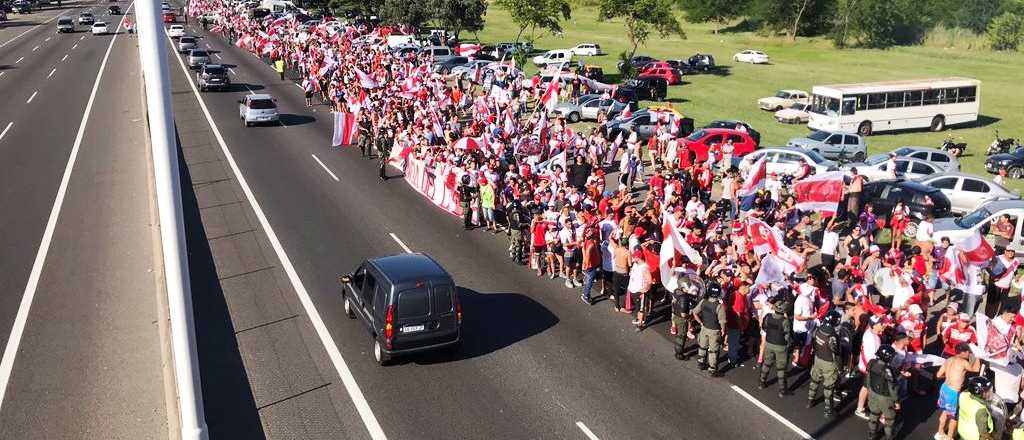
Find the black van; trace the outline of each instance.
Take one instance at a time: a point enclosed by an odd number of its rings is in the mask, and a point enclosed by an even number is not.
[[[450,275],[432,258],[423,254],[401,254],[371,259],[361,264],[354,273],[341,276],[343,304],[346,315],[352,318],[358,318],[367,328],[372,338],[374,359],[381,365],[385,365],[395,356],[442,349],[456,350],[461,340],[462,309],[458,299],[456,285]]]

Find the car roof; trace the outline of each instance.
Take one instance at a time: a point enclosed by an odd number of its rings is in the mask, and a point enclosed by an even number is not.
[[[368,263],[374,266],[388,277],[391,282],[396,285],[411,281],[421,280],[425,278],[450,277],[446,271],[432,258],[422,253],[406,253],[389,256],[380,257],[368,260]]]
[[[1001,200],[996,200],[990,201],[980,206],[985,207],[992,212],[1008,209],[1024,209],[1024,200],[1008,200],[1005,199]]]
[[[807,151],[800,148],[783,146],[777,147],[771,147],[759,148],[751,152],[751,154],[761,152],[770,152],[775,151],[796,153],[807,156]],[[710,130],[709,128],[705,130]]]
[[[1007,191],[1008,192],[1012,192],[1006,187],[995,182],[988,178],[972,174],[960,172],[951,172],[941,171],[928,175],[922,176],[914,180],[919,182],[923,182],[935,180],[939,178],[949,177],[962,178],[970,178],[983,181],[991,185]]]
[[[879,185],[898,186],[902,188],[913,190],[918,192],[927,193],[938,191],[940,190],[932,187],[916,181],[903,178],[898,178],[894,179],[886,179],[878,180],[866,183],[865,185]]]
[[[273,100],[272,96],[268,94],[251,94],[253,95],[249,95],[250,100],[259,100],[264,99]]]
[[[745,133],[750,134],[745,131],[737,130],[736,129],[720,128],[702,128],[697,131],[703,131],[709,134],[716,134],[725,133],[732,134]]]

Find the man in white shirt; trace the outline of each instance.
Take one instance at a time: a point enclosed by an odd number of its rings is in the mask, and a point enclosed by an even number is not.
[[[833,270],[835,263],[835,255],[839,242],[839,234],[834,230],[835,222],[834,223],[835,216],[833,216],[833,220],[828,223],[823,234],[820,250],[821,254],[821,264],[830,271]]]
[[[875,315],[870,318],[869,323],[871,326],[869,330],[864,332],[862,339],[862,344],[858,360],[858,370],[866,376],[868,363],[875,358],[876,353],[881,345],[881,335],[884,331],[886,323],[882,316]],[[868,389],[863,385],[859,392],[855,415],[863,419],[867,420],[868,416],[865,410],[868,393]]]
[[[620,232],[617,225],[614,220],[614,213],[610,211],[598,225],[600,237],[600,246],[602,261],[602,295],[612,295],[614,291],[614,287],[612,281],[614,271],[612,241],[618,239]]]
[[[895,159],[896,157],[895,153],[890,153],[886,164],[886,169],[888,178],[893,179],[897,178],[896,167],[896,163]]]
[[[795,356],[799,356],[799,351],[809,340],[809,336],[814,330],[816,314],[815,305],[815,301],[818,289],[815,285],[814,278],[809,277],[797,287],[797,297],[794,303],[794,312],[792,330],[794,335],[793,341],[797,348]]]

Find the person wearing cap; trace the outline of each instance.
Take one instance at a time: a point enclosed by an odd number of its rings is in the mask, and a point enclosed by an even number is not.
[[[968,372],[978,372],[981,366],[979,358],[972,359],[970,348],[967,343],[961,343],[956,346],[956,354],[946,359],[936,374],[936,378],[944,380],[940,387],[937,405],[941,412],[938,423],[938,430],[934,437],[938,440],[954,440],[957,432],[959,397]]]
[[[942,335],[943,347],[943,354],[947,356],[956,356],[956,347],[961,343],[977,344],[977,336],[975,330],[970,324],[971,317],[966,313],[959,313],[957,322],[945,330]]]
[[[994,440],[994,423],[987,402],[992,394],[992,382],[985,376],[976,376],[969,379],[965,382],[966,392],[961,393],[958,400],[958,421],[956,433],[961,440]]]

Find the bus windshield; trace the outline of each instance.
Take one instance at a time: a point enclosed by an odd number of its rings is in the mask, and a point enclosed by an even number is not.
[[[840,100],[836,98],[820,95],[813,95],[813,97],[810,111],[819,114],[836,114],[839,112]]]

